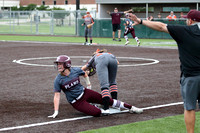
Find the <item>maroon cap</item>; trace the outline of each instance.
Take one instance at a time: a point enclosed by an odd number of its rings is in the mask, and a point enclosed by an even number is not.
[[[194,10],[190,10],[187,15],[185,15],[182,17],[192,19],[194,21],[200,22],[200,11]]]
[[[91,13],[87,11],[86,14],[90,14]]]

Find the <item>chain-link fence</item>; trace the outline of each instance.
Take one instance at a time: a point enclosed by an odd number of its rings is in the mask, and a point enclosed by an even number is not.
[[[111,37],[112,39],[112,33],[113,31],[112,26],[112,22],[111,18],[107,18],[103,19],[95,19],[95,24],[94,22],[92,36],[95,37]],[[168,34],[164,32],[159,32],[149,28],[143,25],[136,25],[135,27],[134,25],[135,32],[137,37],[142,38],[154,38],[167,39],[171,39],[171,36]],[[165,19],[155,19],[152,21],[159,21],[168,24],[178,24],[185,25],[186,23],[185,24],[186,19],[181,19],[171,20],[167,19],[163,18]],[[85,21],[82,19],[78,19],[78,36],[84,36],[84,27],[80,25]],[[125,29],[124,23],[125,23],[124,19],[122,17],[121,22],[121,37],[123,37]],[[117,37],[118,35],[116,32],[115,36]],[[131,37],[132,37],[130,33],[128,36]],[[144,17],[143,19],[145,19]]]
[[[34,34],[55,35],[76,35],[77,33],[77,19],[82,17],[86,12],[87,11],[65,11],[58,10],[54,11],[0,11],[0,34]],[[93,17],[96,18],[96,12],[90,12]]]

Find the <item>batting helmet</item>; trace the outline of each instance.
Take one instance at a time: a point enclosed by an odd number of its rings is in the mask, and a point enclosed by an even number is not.
[[[59,63],[63,63],[63,67],[66,68],[70,68],[71,66],[71,61],[69,56],[63,55],[59,55],[61,56],[58,56],[55,62],[53,63],[57,65]]]

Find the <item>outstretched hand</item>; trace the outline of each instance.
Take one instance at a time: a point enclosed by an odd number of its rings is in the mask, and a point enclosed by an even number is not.
[[[132,9],[128,9],[130,10],[124,11],[124,13],[133,13]]]
[[[135,24],[140,24],[141,20],[142,19],[140,19],[135,15],[131,13],[129,13],[129,20],[130,18],[133,22],[134,21]]]

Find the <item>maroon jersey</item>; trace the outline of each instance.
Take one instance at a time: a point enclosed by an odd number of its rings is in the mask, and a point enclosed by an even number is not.
[[[110,14],[112,18],[112,24],[120,24],[121,22],[121,20],[120,19],[123,13],[118,13],[120,12],[116,13],[114,13],[114,12]]]

